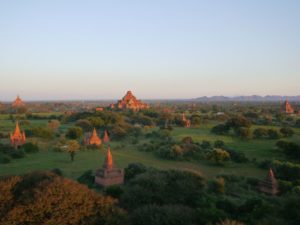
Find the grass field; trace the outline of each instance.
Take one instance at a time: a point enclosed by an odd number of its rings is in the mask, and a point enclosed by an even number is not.
[[[58,168],[62,170],[65,176],[75,179],[87,170],[95,170],[102,165],[105,154],[105,150],[82,150],[77,154],[73,163],[71,162],[68,154],[63,152],[54,152],[49,150],[49,146],[53,142],[48,142],[44,140],[38,140],[42,149],[38,153],[26,155],[23,159],[14,160],[8,164],[0,164],[0,176],[5,175],[20,174],[37,170],[50,170],[54,168]],[[253,164],[249,163],[245,164],[228,163],[224,166],[218,166],[211,162],[205,160],[199,161],[177,161],[163,160],[156,157],[153,153],[141,152],[136,150],[136,146],[127,142],[123,148],[116,148],[124,143],[113,142],[111,145],[115,162],[120,167],[124,168],[130,163],[138,162],[153,167],[161,169],[178,169],[187,170],[202,174],[204,176],[210,178],[220,174],[232,174],[244,176],[263,177],[267,172],[258,168]],[[248,158],[260,160],[269,159],[277,159],[283,157],[276,149],[275,145],[277,140],[257,140],[243,141],[231,136],[221,136],[212,134],[210,131],[213,124],[208,124],[197,128],[176,128],[172,131],[172,135],[179,140],[187,136],[191,136],[194,141],[200,142],[206,140],[212,143],[217,140],[223,140],[227,146],[237,151],[244,152]],[[15,124],[3,116],[0,120],[0,128],[1,132],[11,132],[14,128]],[[48,120],[31,120],[29,125],[22,127],[22,129],[37,126],[46,126]],[[300,129],[295,129],[296,135],[289,139],[300,144]],[[63,124],[59,130],[64,131],[74,124]],[[2,142],[7,142],[7,140],[2,140]]]

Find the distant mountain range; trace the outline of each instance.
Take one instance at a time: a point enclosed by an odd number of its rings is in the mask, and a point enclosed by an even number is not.
[[[194,101],[205,102],[219,102],[230,101],[249,102],[274,102],[283,101],[287,99],[291,102],[295,102],[299,101],[300,103],[300,95],[296,96],[285,96],[273,95],[261,96],[257,95],[254,95],[250,96],[238,96],[232,97],[220,96],[216,96],[206,97],[208,96],[199,97],[195,99],[193,99]]]

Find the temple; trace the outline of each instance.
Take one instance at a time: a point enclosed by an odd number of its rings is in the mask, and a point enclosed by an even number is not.
[[[21,132],[18,121],[16,124],[16,126],[14,132],[10,134],[10,141],[11,145],[15,147],[16,149],[20,146],[21,146],[26,143],[26,139],[25,132]]]
[[[282,111],[287,114],[293,114],[294,112],[294,110],[290,103],[289,103],[287,99],[286,100],[282,106]]]
[[[96,170],[95,179],[95,183],[101,186],[105,187],[113,185],[117,185],[125,183],[124,182],[124,170],[122,169],[117,168],[114,166],[113,159],[111,152],[110,147],[108,147],[105,160],[102,168]]]
[[[108,143],[110,140],[107,130],[104,131],[103,141],[104,143]]]
[[[14,102],[12,103],[12,107],[21,107],[25,106],[25,104],[22,100],[19,95],[18,95]]]
[[[99,137],[97,133],[95,127],[92,133],[92,134],[85,138],[84,143],[84,144],[89,145],[93,145],[100,146],[102,144],[102,140]]]
[[[110,108],[113,109],[125,110],[127,109],[135,111],[138,111],[144,109],[148,109],[150,106],[148,104],[144,103],[139,100],[133,95],[131,91],[128,91],[124,97],[115,104],[110,105]]]
[[[186,114],[182,114],[182,120],[184,123],[184,127],[188,128],[192,125],[191,124],[190,120],[187,119],[185,115]]]
[[[261,181],[259,184],[259,191],[268,195],[276,195],[278,192],[278,184],[272,169],[270,168],[268,175],[265,180]]]

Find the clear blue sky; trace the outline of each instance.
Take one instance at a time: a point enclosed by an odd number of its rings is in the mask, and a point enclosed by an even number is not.
[[[42,0],[0,0],[0,100],[11,100],[19,93],[25,100],[48,99],[92,99],[121,98],[129,88],[140,98],[187,98],[205,95],[233,95],[265,94],[300,95],[300,0],[294,0],[210,0],[204,1],[194,0],[111,0],[107,1],[95,0]]]

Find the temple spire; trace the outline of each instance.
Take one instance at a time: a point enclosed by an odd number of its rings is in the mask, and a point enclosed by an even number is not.
[[[113,167],[113,158],[111,153],[110,146],[109,146],[107,150],[106,156],[103,167],[106,169],[112,169]]]

